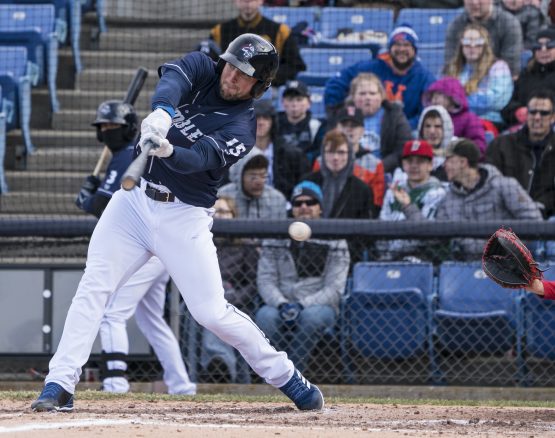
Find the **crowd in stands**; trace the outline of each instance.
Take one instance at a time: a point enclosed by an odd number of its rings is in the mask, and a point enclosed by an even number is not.
[[[554,215],[555,185],[553,174],[553,126],[555,115],[553,103],[555,54],[555,29],[537,2],[480,0],[442,3],[444,7],[463,7],[447,28],[445,36],[445,65],[438,78],[418,59],[419,38],[410,23],[399,23],[391,32],[381,54],[347,67],[327,80],[323,94],[327,117],[317,119],[311,112],[312,101],[310,87],[295,77],[304,67],[297,42],[286,24],[272,23],[261,15],[262,0],[235,0],[239,17],[214,28],[211,33],[212,41],[220,44],[245,31],[260,32],[282,47],[283,69],[276,80],[278,100],[259,100],[255,106],[258,130],[257,143],[260,165],[266,165],[265,170],[258,170],[264,195],[249,195],[248,169],[241,182],[240,166],[249,169],[244,163],[231,169],[232,185],[221,188],[221,195],[237,197],[239,217],[264,217],[265,208],[283,215],[294,186],[304,180],[316,183],[322,191],[321,216],[325,218],[400,220],[431,220],[522,219],[547,219]],[[328,6],[317,2],[296,2],[296,6]],[[521,59],[527,50],[532,51],[528,62],[521,66]],[[265,6],[287,6],[287,2],[266,2]],[[274,198],[263,209],[263,196]],[[359,258],[349,241],[352,260]],[[477,255],[474,247],[468,254]]]

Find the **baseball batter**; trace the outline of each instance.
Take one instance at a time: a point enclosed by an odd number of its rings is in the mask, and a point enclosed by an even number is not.
[[[100,326],[100,336],[102,348],[103,390],[109,392],[127,392],[130,387],[125,375],[129,345],[125,322],[134,314],[139,328],[154,350],[164,370],[164,380],[170,394],[181,394],[192,395],[196,393],[196,385],[190,381],[177,340],[164,318],[164,306],[169,275],[158,258],[153,257],[142,267],[120,288],[111,296]],[[138,128],[138,120],[134,107],[121,101],[111,100],[100,104],[93,124],[96,128],[98,140],[110,149],[112,157],[102,182],[95,175],[88,175],[75,201],[78,207],[100,218],[114,192],[120,188],[121,177],[131,162]]]
[[[280,389],[302,410],[321,409],[325,403],[320,390],[305,379],[283,352],[276,351],[251,319],[226,301],[211,232],[213,210],[218,186],[224,172],[254,146],[256,125],[252,99],[259,97],[269,88],[278,68],[278,55],[273,45],[255,34],[243,34],[234,40],[216,64],[203,53],[195,52],[165,64],[159,68],[160,79],[152,100],[153,112],[146,117],[141,126],[141,138],[136,153],[147,140],[160,145],[153,150],[139,187],[129,191],[116,191],[94,230],[89,247],[86,268],[68,313],[62,337],[56,353],[53,357],[42,393],[30,406],[37,411],[71,411],[73,407],[73,394],[80,375],[82,365],[86,362],[110,296],[126,282],[153,254],[159,258],[177,285],[190,312],[197,322],[237,349],[251,367],[268,383]]]

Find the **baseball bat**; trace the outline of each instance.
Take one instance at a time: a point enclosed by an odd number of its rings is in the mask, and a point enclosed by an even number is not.
[[[149,140],[146,140],[142,148],[141,152],[134,160],[129,166],[126,171],[122,178],[121,183],[124,190],[128,191],[133,189],[138,183],[141,177],[144,172],[147,162],[149,152],[152,148],[156,148],[157,146],[155,143]]]
[[[140,93],[148,75],[148,70],[143,67],[139,67],[129,85],[127,90],[123,101],[133,106],[137,98]],[[93,175],[98,177],[103,166],[109,156],[110,152],[108,147],[104,146],[101,154],[96,164],[92,174]]]

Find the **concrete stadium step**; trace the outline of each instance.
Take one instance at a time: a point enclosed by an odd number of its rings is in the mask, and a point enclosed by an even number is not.
[[[74,147],[78,149],[90,147],[99,149],[100,145],[96,139],[96,134],[94,128],[89,125],[88,129],[84,130],[60,130],[36,129],[31,131],[32,140],[38,152],[44,149]],[[7,146],[23,144],[20,130],[14,130],[7,133]]]
[[[200,41],[208,38],[210,29],[179,29],[171,28],[167,29],[155,28],[135,27],[131,28],[127,27],[118,29],[111,27],[109,31],[100,35],[99,50],[104,51],[147,52],[154,52],[163,53],[172,52],[184,54],[196,49]]]
[[[83,91],[119,91],[123,90],[122,97],[130,81],[135,73],[136,69],[100,69],[93,68],[85,69],[76,79],[76,89]],[[144,85],[144,89],[153,91],[158,81],[158,76],[156,70],[149,70],[149,74]]]
[[[93,90],[94,91],[81,90],[59,90],[57,94],[60,104],[61,110],[91,108],[95,110],[101,102],[114,99],[119,100],[124,99],[127,88],[115,91]],[[140,93],[134,106],[139,111],[148,111],[150,108],[150,103],[154,88],[148,89],[145,87]],[[32,93],[33,104],[44,105],[49,105],[49,95],[47,90],[37,90]]]
[[[91,122],[94,120],[96,112],[96,107],[95,109],[75,110],[62,110],[54,114],[52,120],[52,128],[55,130],[87,130],[91,131]],[[140,119],[144,118],[149,113],[146,111],[139,111],[137,114]],[[91,135],[94,139],[94,134]]]
[[[21,214],[80,214],[78,209],[74,203],[76,195],[68,193],[48,193],[32,191],[14,191],[3,194],[0,198],[0,210],[2,213]]]
[[[106,15],[108,19],[113,18],[123,18],[148,20],[152,23],[156,23],[156,20],[181,20],[184,24],[188,20],[192,21],[215,20],[225,20],[237,15],[236,9],[231,1],[184,0],[164,0],[164,2],[147,0],[107,0],[106,5]],[[160,26],[164,25],[159,23]]]
[[[81,171],[54,171],[50,172],[46,171],[6,171],[5,175],[9,188],[9,192],[25,192],[44,193],[46,198],[50,194],[69,194],[74,199],[86,175]],[[43,203],[46,201],[39,201]]]
[[[103,147],[99,144],[95,147],[57,147],[37,149],[35,153],[27,157],[26,172],[62,171],[69,172],[67,171],[83,172],[83,178],[92,172],[101,154]]]
[[[112,69],[116,68],[121,69],[136,69],[141,66],[154,71],[162,64],[170,60],[180,58],[185,52],[183,49],[175,52],[129,52],[128,50],[120,51],[109,51],[105,50],[101,51],[87,50],[81,52],[81,58],[84,69],[88,69],[92,68],[99,69]],[[68,63],[72,62],[73,55],[70,49],[62,49],[59,54],[59,60],[60,64]]]

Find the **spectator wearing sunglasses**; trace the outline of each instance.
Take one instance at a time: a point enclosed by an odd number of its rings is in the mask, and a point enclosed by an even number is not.
[[[513,92],[513,81],[509,67],[505,61],[496,58],[492,50],[487,29],[478,23],[470,23],[465,27],[457,46],[455,54],[444,70],[445,75],[455,77],[461,82],[467,96],[469,109],[483,119],[490,121],[499,127],[504,124],[500,112],[508,104]]]
[[[555,134],[552,128],[555,121],[555,97],[552,91],[541,89],[531,93],[530,97],[527,102],[527,117],[523,128],[514,133],[500,136],[491,143],[488,149],[486,158],[488,162],[496,166],[503,175],[516,178],[522,186],[538,204],[545,218],[555,216]]]
[[[502,115],[506,122],[509,126],[520,125],[527,121],[526,110],[526,105],[533,92],[537,90],[550,90],[555,92],[555,27],[551,26],[538,32],[536,43],[533,47],[533,56],[515,84],[514,91],[511,99],[507,106],[502,110]]]
[[[520,60],[523,44],[522,29],[519,21],[510,13],[504,10],[499,6],[494,4],[494,0],[464,0],[464,11],[453,20],[449,25],[446,33],[445,50],[445,62],[447,63],[456,51],[457,44],[459,43],[460,37],[466,25],[470,23],[477,23],[482,25],[489,31],[492,50],[495,56],[506,61],[509,66],[512,75],[515,80],[518,76],[520,71]]]
[[[303,243],[290,240],[264,240],[258,265],[257,282],[259,292],[264,304],[256,314],[256,322],[274,346],[281,345],[302,373],[306,368],[312,352],[325,332],[333,328],[338,314],[340,301],[344,292],[350,263],[350,258],[346,240],[324,240],[311,238]],[[317,220],[321,218],[324,195],[319,185],[309,181],[301,181],[293,190],[291,201],[293,208],[293,217],[297,220]]]

